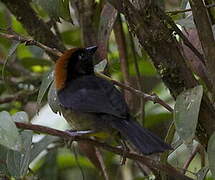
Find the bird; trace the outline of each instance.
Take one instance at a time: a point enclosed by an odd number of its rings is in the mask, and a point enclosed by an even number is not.
[[[137,151],[143,154],[148,155],[155,153],[160,153],[172,149],[170,145],[165,143],[161,138],[139,124],[130,113],[123,95],[114,85],[113,83],[103,78],[95,76],[93,58],[98,46],[89,46],[91,47],[79,48],[73,48],[65,51],[62,56],[60,56],[55,65],[55,84],[57,93],[57,97],[59,101],[62,113],[64,117],[71,127],[73,132],[77,134],[82,134],[100,139],[104,139],[116,137],[119,137],[131,144]]]

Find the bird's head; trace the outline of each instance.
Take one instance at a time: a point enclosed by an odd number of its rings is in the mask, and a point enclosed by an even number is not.
[[[81,76],[93,74],[94,72],[93,60],[93,56],[97,49],[97,46],[91,46],[93,47],[83,48],[73,48],[64,52],[62,56],[57,60],[55,67],[55,81],[57,90],[60,90],[64,88],[68,82],[69,82],[76,78]]]

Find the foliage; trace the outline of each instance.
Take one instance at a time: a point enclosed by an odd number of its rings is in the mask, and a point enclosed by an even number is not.
[[[214,133],[210,138],[207,149],[209,160],[205,160],[206,153],[198,141],[198,130],[201,126],[198,122],[199,114],[201,114],[201,103],[204,96],[208,96],[211,102],[214,98],[204,78],[204,69],[199,68],[201,63],[193,62],[187,62],[187,66],[191,69],[200,85],[185,90],[176,97],[172,97],[162,80],[162,73],[168,69],[158,69],[152,62],[153,58],[141,46],[135,33],[131,31],[126,18],[123,14],[117,14],[116,9],[105,1],[97,0],[80,1],[58,0],[33,0],[30,5],[36,14],[46,26],[49,33],[53,33],[62,45],[61,48],[67,48],[85,46],[98,44],[100,53],[95,55],[95,71],[108,73],[111,78],[149,94],[155,93],[167,104],[171,106],[175,104],[173,113],[168,111],[160,104],[155,104],[129,92],[122,89],[132,114],[141,124],[150,129],[167,141],[172,143],[174,151],[163,154],[161,159],[164,165],[167,160],[174,168],[185,168],[185,175],[202,180],[215,178],[214,150],[215,146]],[[100,169],[96,169],[90,158],[86,157],[77,144],[66,144],[61,138],[48,135],[39,136],[31,130],[22,130],[16,127],[17,123],[32,123],[48,102],[53,113],[51,117],[44,120],[41,124],[51,123],[55,113],[60,115],[60,109],[53,80],[54,74],[53,67],[56,59],[43,49],[36,46],[28,46],[28,42],[12,41],[0,35],[0,69],[1,73],[0,80],[0,177],[7,179],[26,179],[41,179],[98,179],[103,179],[104,172],[98,175]],[[125,166],[121,167],[119,156],[109,152],[101,152],[109,179],[141,179],[149,179],[154,177],[150,168],[141,166],[136,162],[128,160]],[[11,13],[7,3],[0,0],[0,32],[24,36],[37,40],[38,34],[30,31],[27,27],[29,22],[24,22],[17,16]],[[183,11],[189,4],[187,0],[176,1],[169,0],[167,1],[157,1],[159,6],[167,12],[177,8],[183,8],[181,12],[168,13],[183,31],[188,33],[188,40],[192,35],[191,29],[196,31],[192,14]],[[184,52],[184,57],[194,57],[186,48],[184,44],[180,44]],[[175,123],[176,132],[169,134],[171,121]],[[44,39],[47,34],[40,31],[40,27],[34,25]],[[181,38],[177,35],[175,39],[180,43]],[[210,10],[211,19],[214,15],[214,11]],[[63,125],[62,117],[56,116]],[[117,142],[106,142],[115,146]],[[55,123],[54,128],[62,125]],[[201,47],[195,47],[202,53]],[[42,41],[46,46],[49,42]],[[29,9],[23,7],[23,12]],[[161,155],[153,155],[157,158]],[[195,41],[196,45],[201,43]]]

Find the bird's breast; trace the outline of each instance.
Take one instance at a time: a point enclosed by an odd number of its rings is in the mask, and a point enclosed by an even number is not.
[[[101,116],[97,114],[91,113],[86,113],[82,112],[74,111],[70,109],[61,108],[61,111],[64,117],[73,130],[92,130],[96,133],[92,133],[91,136],[94,136],[99,138],[104,139],[110,138],[115,136],[116,132],[114,129],[110,128],[110,126],[107,120],[108,119],[105,119]]]
[[[77,130],[92,130],[96,128],[94,126],[95,122],[95,118],[92,114],[88,113],[79,112],[68,109],[62,108],[62,113],[64,117],[69,124],[72,128],[72,129]]]

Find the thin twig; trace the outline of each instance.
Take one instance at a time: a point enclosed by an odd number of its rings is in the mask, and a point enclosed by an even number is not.
[[[192,180],[192,179],[184,175],[177,170],[171,166],[166,164],[166,165],[160,163],[143,155],[140,155],[136,153],[127,152],[123,152],[123,149],[121,148],[111,146],[105,143],[99,142],[99,141],[88,138],[81,136],[73,136],[69,133],[51,128],[45,127],[46,126],[27,124],[28,123],[15,122],[17,127],[21,129],[24,129],[33,130],[34,132],[43,133],[51,135],[60,137],[66,139],[77,141],[81,141],[95,146],[106,150],[119,155],[123,155],[128,158],[142,163],[155,170],[160,170],[164,172],[170,176],[176,178],[183,180]]]
[[[98,74],[98,76],[110,81],[116,85],[133,93],[144,98],[145,100],[154,101],[152,102],[157,103],[161,105],[166,108],[169,112],[173,112],[173,108],[171,107],[167,104],[155,94],[150,95],[145,93],[130,86],[124,85],[124,84],[112,79],[107,76],[104,76],[106,75],[100,73],[96,73],[97,76]]]
[[[171,17],[167,15],[162,11],[160,11],[162,10],[158,11],[159,15],[164,19],[167,21],[167,22],[172,28],[180,37],[183,41],[186,46],[198,57],[201,62],[205,64],[205,60],[203,56],[193,45],[183,33],[178,27],[172,19],[173,18],[169,18]]]
[[[188,169],[189,166],[192,161],[195,157],[197,153],[198,153],[200,149],[200,145],[197,145],[193,150],[190,155],[185,162],[183,166],[183,173],[185,174],[187,169]]]
[[[169,127],[167,134],[165,138],[165,142],[168,144],[172,144],[171,143],[173,140],[175,133],[175,128],[174,121],[172,121]],[[163,164],[167,164],[168,162],[167,163],[169,153],[168,152],[164,152],[161,156],[160,160]],[[166,174],[162,173],[161,174],[161,179],[164,180],[166,179]]]
[[[58,25],[56,21],[53,21],[53,24],[52,22],[54,30],[56,35],[58,38],[59,39],[62,41],[62,39]]]
[[[188,9],[180,9],[168,11],[165,12],[168,14],[175,15],[179,13],[183,13],[192,11],[192,9],[190,8]],[[215,7],[215,4],[208,4],[210,5],[205,5],[205,8],[211,8]]]
[[[203,1],[201,0],[189,0],[192,11],[193,16],[196,27],[198,33],[199,39],[201,43],[202,48],[206,63],[207,70],[209,79],[212,85],[212,98],[215,98],[215,63],[214,59],[215,55],[215,39],[213,33],[212,25],[211,22],[207,9],[206,9]]]
[[[25,43],[26,46],[30,45],[34,45],[39,47],[52,54],[59,57],[60,56],[63,54],[56,49],[52,48],[51,48],[39,42],[32,39],[28,38],[15,34],[11,34],[0,32],[0,37],[3,37],[4,38],[18,41],[22,43]]]
[[[55,48],[62,52],[66,49],[62,41],[60,41],[57,37],[52,31],[46,24],[43,19],[39,17],[37,13],[31,5],[31,1],[27,0],[22,1],[6,0],[1,0],[10,11],[17,19],[23,26],[29,35],[35,40],[44,44],[48,46],[48,47]],[[52,59],[56,60],[57,56],[49,53],[48,54],[51,58]]]
[[[125,38],[125,33],[122,24],[122,22],[120,14],[118,14],[118,15],[113,28],[116,42],[117,44],[119,55],[120,62],[120,66],[123,77],[123,81],[125,85],[130,85],[129,69],[128,58],[127,50],[127,46]],[[132,98],[131,93],[127,91],[124,96],[125,96],[126,101],[130,106]]]
[[[206,162],[205,155],[205,149],[200,143],[199,145],[199,151],[198,151],[200,155],[201,167],[204,167],[205,165],[205,160]]]
[[[138,64],[138,60],[137,56],[135,52],[135,49],[134,40],[131,32],[129,30],[128,34],[129,32],[129,38],[130,40],[132,53],[134,61],[134,65],[136,73],[137,79],[137,84],[138,90],[143,91],[143,87],[141,81],[141,76]],[[144,107],[145,103],[144,98],[141,98],[140,101],[140,106],[138,114],[142,122],[143,125],[144,123],[144,119],[145,111]],[[128,23],[127,26],[129,29]]]
[[[133,93],[144,98],[145,100],[149,100],[159,104],[166,108],[168,111],[173,112],[173,109],[156,95],[156,94],[151,95],[144,93],[143,92],[132,87],[124,84],[112,79],[105,75],[100,73],[96,73],[98,76],[110,81],[116,85]],[[56,49],[53,49],[48,47],[43,44],[33,40],[29,39],[25,37],[19,36],[17,35],[4,33],[0,32],[0,36],[5,38],[19,41],[28,45],[34,45],[40,47],[40,48],[45,50],[50,53],[51,53],[56,56],[60,57],[62,54],[61,52]]]

